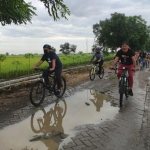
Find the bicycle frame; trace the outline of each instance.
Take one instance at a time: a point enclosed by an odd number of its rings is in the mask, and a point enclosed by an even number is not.
[[[95,73],[97,69],[97,64],[92,64],[93,72],[91,73]]]
[[[122,68],[124,69],[117,69],[119,70],[123,70],[120,78],[120,82],[122,79],[124,87],[122,92],[123,92],[124,95],[126,88],[127,84],[128,85],[127,81],[128,83],[128,72],[127,71],[129,70],[124,67]]]
[[[45,97],[45,90],[47,89],[49,92],[51,96],[51,94],[55,94],[55,96],[59,98],[62,97],[65,92],[66,88],[66,81],[64,77],[62,75],[61,78],[61,90],[59,96],[57,93],[57,85],[55,73],[54,75],[53,73],[48,76],[49,83],[48,86],[45,82],[45,80],[43,76],[39,76],[41,77],[35,82],[33,84],[30,89],[30,99],[31,103],[35,106],[39,106],[43,101]],[[44,71],[44,69],[39,69],[41,68],[37,69],[36,70]]]

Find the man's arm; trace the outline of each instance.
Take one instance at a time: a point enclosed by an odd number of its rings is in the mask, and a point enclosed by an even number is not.
[[[96,54],[94,54],[90,60],[92,61],[94,58]]]
[[[103,57],[100,53],[100,57],[98,61],[99,63],[103,58]]]
[[[119,59],[119,58],[120,57],[116,56],[112,63],[111,67],[109,68],[114,68],[115,65]]]
[[[135,56],[132,56],[133,66],[134,64],[135,70],[136,68],[136,61]]]
[[[56,59],[53,59],[52,62],[52,68],[50,68],[50,72],[51,71],[55,70],[56,63]]]
[[[41,65],[43,62],[41,59],[33,68],[34,69]]]

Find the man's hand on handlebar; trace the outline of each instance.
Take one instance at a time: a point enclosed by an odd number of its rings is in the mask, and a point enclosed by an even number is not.
[[[35,70],[38,68],[34,66],[32,69]]]
[[[114,66],[111,65],[109,68],[110,69],[114,69]]]
[[[134,72],[138,70],[140,70],[136,67],[134,68],[133,69]]]

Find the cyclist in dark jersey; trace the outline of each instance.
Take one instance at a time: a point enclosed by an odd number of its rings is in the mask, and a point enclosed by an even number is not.
[[[100,47],[96,47],[95,51],[96,49],[96,51],[93,55],[91,59],[89,60],[92,61],[96,56],[96,59],[94,63],[97,64],[99,64],[99,71],[96,73],[99,74],[101,73],[101,68],[103,64],[104,60],[103,53],[102,55],[101,48]]]
[[[49,65],[49,68],[48,66],[47,70],[44,71],[43,76],[45,80],[46,85],[50,86],[49,85],[48,75],[54,72],[55,72],[56,80],[57,84],[57,88],[58,88],[56,92],[56,95],[59,95],[60,94],[61,82],[62,66],[62,64],[59,58],[56,53],[51,50],[51,46],[47,44],[46,43],[43,47],[44,53],[41,59],[33,68],[34,69],[41,65],[44,61],[47,61]]]
[[[112,63],[112,66],[111,64],[110,68],[114,68],[114,66],[119,59],[121,60],[121,62],[118,68],[118,69],[122,69],[124,67],[129,69],[133,69],[135,71],[137,69],[136,66],[135,53],[129,48],[129,44],[127,42],[123,42],[122,45],[121,49],[117,52],[116,57]],[[128,69],[129,79],[129,95],[133,96],[132,88],[133,86],[133,73],[134,75],[133,71],[129,70]],[[123,70],[118,70],[117,74],[118,78],[120,78],[122,71]]]

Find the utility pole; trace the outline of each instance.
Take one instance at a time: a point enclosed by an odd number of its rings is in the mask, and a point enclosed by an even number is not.
[[[86,47],[87,45],[86,53],[88,53],[88,41],[86,37]]]

